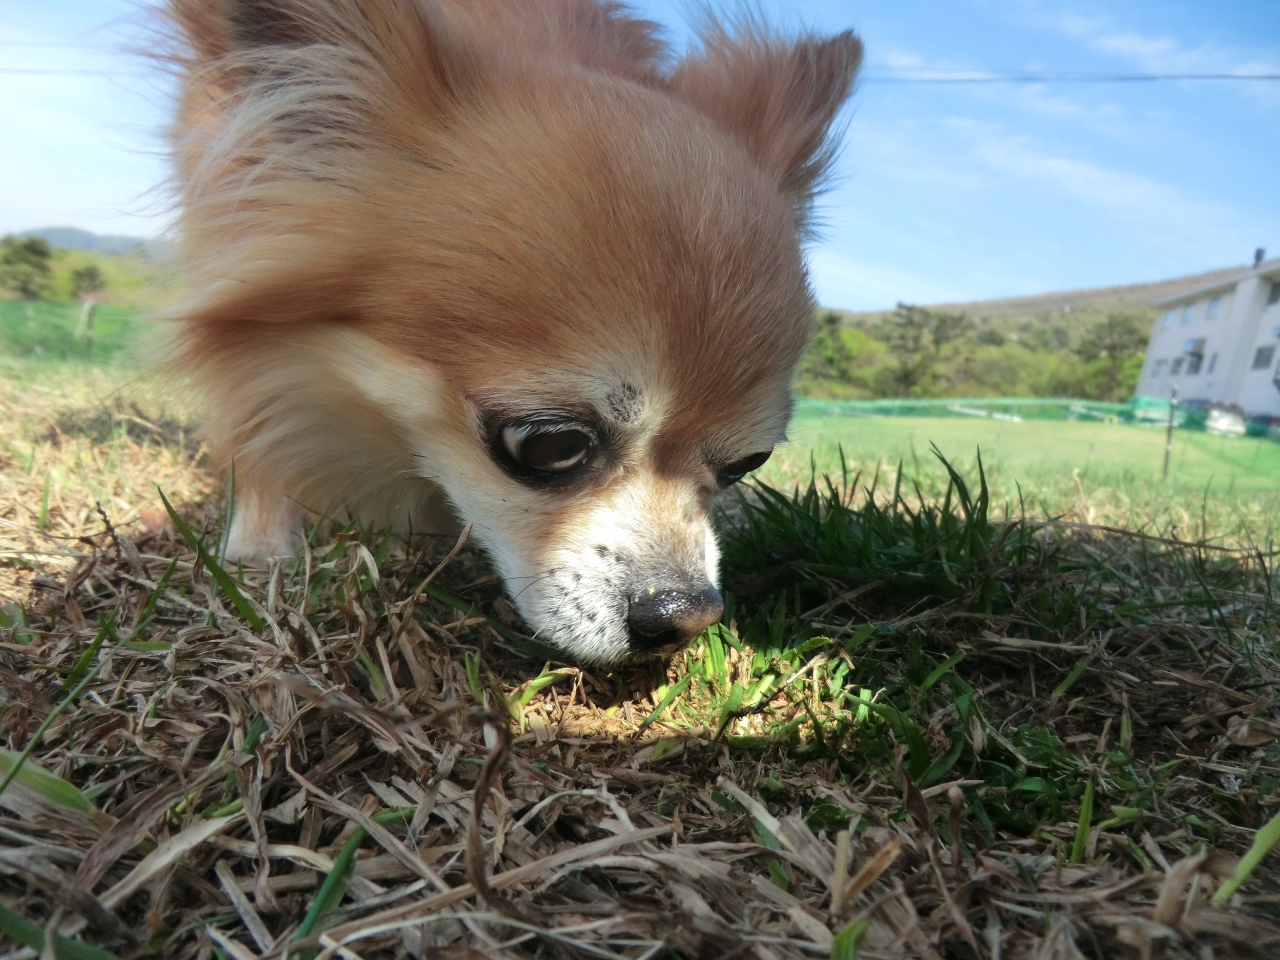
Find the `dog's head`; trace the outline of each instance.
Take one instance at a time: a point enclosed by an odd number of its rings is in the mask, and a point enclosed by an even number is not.
[[[423,0],[225,0],[215,17],[203,0],[175,0],[198,49],[177,146],[185,175],[184,228],[196,305],[188,311],[189,357],[315,336],[343,355],[332,367],[375,413],[368,429],[393,433],[419,475],[439,484],[495,563],[519,609],[540,638],[582,661],[606,664],[681,644],[720,618],[717,545],[707,516],[712,497],[763,463],[784,436],[791,410],[790,380],[809,337],[813,307],[800,247],[816,185],[828,156],[828,128],[849,90],[861,53],[853,36],[783,42],[756,30],[707,30],[702,52],[666,70],[649,27],[593,3],[440,5]]]

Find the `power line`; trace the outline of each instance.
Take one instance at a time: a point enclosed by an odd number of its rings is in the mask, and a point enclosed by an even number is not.
[[[1072,83],[1119,83],[1181,81],[1280,81],[1280,73],[1148,73],[1144,74],[1068,72],[1048,72],[970,73],[966,75],[938,75],[935,70],[928,76],[910,76],[862,75],[858,81],[865,83],[924,84]]]
[[[1280,81],[1280,73],[1135,73],[1026,71],[989,72],[925,70],[919,75],[864,74],[859,79],[860,83],[911,85],[963,85],[1036,83],[1115,84],[1190,81],[1223,81],[1268,82]],[[143,73],[125,73],[103,70],[69,70],[38,68],[0,68],[0,75],[57,76],[92,76],[143,77]],[[36,44],[31,46],[83,46],[71,44]],[[0,45],[18,45],[1,41]]]
[[[99,49],[103,49],[100,45],[80,42],[48,41],[22,41],[0,40],[0,47],[43,48]]]
[[[141,73],[123,73],[105,70],[60,70],[38,69],[8,68],[0,68],[0,74],[11,75],[58,76],[136,77],[141,77],[146,75]]]

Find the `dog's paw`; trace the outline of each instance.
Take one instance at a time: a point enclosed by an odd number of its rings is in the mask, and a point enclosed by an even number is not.
[[[250,498],[236,508],[227,542],[225,557],[229,562],[247,565],[264,565],[272,557],[298,557],[303,551],[303,540],[300,528],[300,513],[292,501],[282,498],[268,505],[258,498]]]

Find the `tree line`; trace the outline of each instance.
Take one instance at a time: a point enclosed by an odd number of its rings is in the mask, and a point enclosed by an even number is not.
[[[36,301],[48,298],[52,294],[55,285],[53,248],[42,238],[31,236],[23,238],[8,235],[0,239],[0,288],[24,300]],[[90,263],[72,270],[70,278],[70,293],[75,300],[85,299],[102,290],[107,282],[98,265]]]
[[[814,340],[802,364],[798,384],[801,392],[812,396],[838,398],[883,397],[922,398],[976,396],[1070,396],[1090,399],[1122,401],[1131,396],[1140,375],[1152,319],[1135,313],[1117,312],[1079,318],[1070,326],[1028,322],[1016,335],[976,323],[965,314],[900,303],[890,316],[865,327],[847,325],[835,311],[819,312]]]

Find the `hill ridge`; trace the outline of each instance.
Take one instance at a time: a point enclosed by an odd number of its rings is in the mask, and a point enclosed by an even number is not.
[[[1128,311],[1149,314],[1151,301],[1190,288],[1224,279],[1247,271],[1247,265],[1239,265],[1158,281],[1071,290],[1054,291],[1038,294],[973,301],[920,304],[931,309],[965,313],[976,321],[1015,319],[1048,319],[1052,316],[1076,312],[1101,313],[1112,311]],[[892,310],[866,311],[836,310],[847,322],[859,325],[877,321],[891,314]]]

